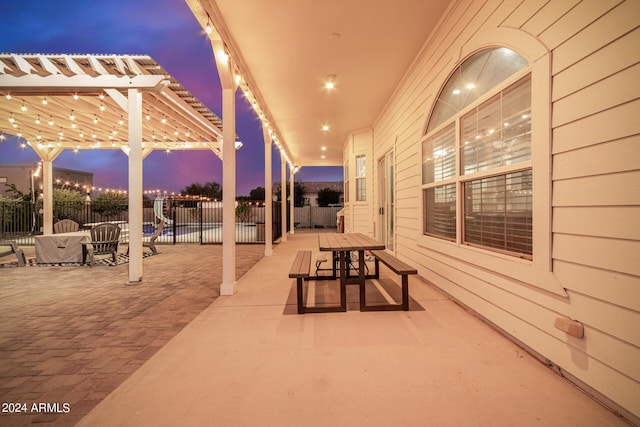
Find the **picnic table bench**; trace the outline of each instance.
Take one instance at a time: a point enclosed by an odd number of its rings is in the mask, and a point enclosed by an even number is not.
[[[367,306],[365,305],[362,311],[387,311],[400,310],[409,311],[408,275],[413,274],[417,274],[417,270],[397,258],[384,250],[373,250],[369,252],[375,257],[375,274],[376,278],[379,278],[379,262],[381,262],[394,272],[402,277],[402,304],[387,304],[372,306]]]
[[[308,250],[301,251],[298,251],[295,258],[289,273],[289,278],[296,278],[297,304],[297,308],[298,314],[312,313],[341,312],[346,311],[346,296],[344,291],[341,286],[340,306],[314,307],[306,307],[303,301],[303,287],[304,279],[309,279],[310,275],[312,259],[312,251]]]

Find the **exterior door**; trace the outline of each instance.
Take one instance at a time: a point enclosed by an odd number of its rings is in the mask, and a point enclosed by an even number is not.
[[[386,248],[392,251],[394,250],[394,161],[393,152],[389,152],[380,162],[379,166],[380,170],[381,183],[380,188],[380,204],[379,209],[380,217],[382,242],[385,244]]]

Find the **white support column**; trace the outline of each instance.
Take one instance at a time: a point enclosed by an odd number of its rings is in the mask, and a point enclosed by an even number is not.
[[[42,172],[41,170],[43,186],[43,234],[48,235],[53,234],[53,169],[52,160],[48,159],[43,159],[42,162]]]
[[[286,195],[287,191],[286,184],[286,160],[284,156],[284,153],[281,149],[280,153],[281,161],[281,223],[282,231],[281,242],[287,242],[287,217],[286,213],[287,207]]]
[[[143,193],[143,178],[142,163],[143,159],[142,140],[142,92],[138,89],[128,89],[128,119],[129,127],[128,132],[129,142],[128,171],[129,233],[129,284],[137,284],[142,281],[143,273],[143,265],[142,261],[143,255],[142,237],[143,233],[143,209],[142,205]]]
[[[289,212],[290,212],[289,218],[290,226],[290,234],[295,234],[295,216],[294,183],[294,178],[295,174],[294,170],[290,166],[289,171],[290,169],[290,179],[289,183],[290,191],[289,190],[290,195],[289,208],[290,208]]]
[[[222,147],[223,173],[223,202],[222,259],[222,282],[220,288],[220,296],[234,295],[236,290],[235,269],[236,239],[235,205],[236,201],[236,161],[235,148],[236,128],[235,95],[237,84],[234,75],[234,67],[231,59],[225,51],[224,43],[215,32],[214,34],[209,35],[214,55],[222,89],[222,98],[223,142]]]
[[[223,275],[220,290],[220,295],[234,295],[236,290],[235,271],[236,229],[235,215],[236,191],[236,167],[235,144],[235,88],[223,88],[223,105],[222,109],[223,129],[223,206],[222,261]]]
[[[273,212],[272,214],[273,204],[272,177],[272,139],[268,129],[263,125],[263,129],[265,156],[265,204],[264,208],[265,216],[265,256],[271,256],[273,253],[273,247],[272,243],[273,239]]]
[[[43,212],[43,234],[48,235],[53,234],[53,167],[52,163],[63,150],[62,148],[38,148],[37,146],[33,146],[32,148],[40,158],[42,162],[42,168],[41,173],[43,189],[42,195],[43,199],[43,204],[42,208]],[[31,171],[32,175],[35,171]]]

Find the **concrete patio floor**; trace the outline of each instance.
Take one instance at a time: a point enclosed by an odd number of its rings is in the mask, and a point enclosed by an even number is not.
[[[297,233],[275,247],[273,256],[261,258],[262,246],[238,246],[238,271],[245,262],[256,264],[238,279],[236,296],[215,298],[220,280],[219,246],[161,246],[162,255],[144,259],[145,281],[136,287],[123,286],[127,267],[48,269],[32,267],[0,270],[0,394],[2,401],[71,402],[69,414],[0,416],[0,425],[26,425],[43,422],[64,425],[97,426],[566,426],[624,426],[628,424],[473,315],[415,276],[410,278],[411,312],[360,312],[351,308],[347,313],[295,314],[294,281],[286,277],[297,249],[317,249],[316,233]],[[87,351],[59,344],[61,339],[80,347],[87,339],[99,344]],[[95,384],[87,388],[80,376],[89,369]],[[109,355],[95,363],[85,359],[89,352]],[[105,310],[117,316],[111,323],[101,323]],[[21,341],[41,342],[19,350]],[[158,338],[147,338],[147,331],[156,329]],[[120,342],[116,346],[99,345],[111,339]],[[258,254],[243,253],[244,248],[258,249]],[[175,295],[183,291],[186,297],[173,302]],[[49,331],[51,324],[66,326]],[[317,289],[333,286],[325,281]],[[31,353],[39,357],[26,363]],[[75,363],[55,363],[61,358]],[[385,274],[385,283],[396,278]],[[140,317],[150,311],[154,316]]]

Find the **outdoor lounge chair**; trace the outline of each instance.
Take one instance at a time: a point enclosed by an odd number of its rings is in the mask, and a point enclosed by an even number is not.
[[[26,266],[26,259],[23,251],[19,248],[18,244],[14,241],[0,241],[0,246],[6,246],[11,248],[7,251],[0,252],[0,257],[3,257],[7,255],[15,254],[17,258],[19,266]]]
[[[155,232],[154,233],[150,238],[148,241],[143,241],[143,247],[147,247],[150,248],[153,254],[158,254],[158,252],[155,245],[155,242],[160,234],[162,233],[164,225],[164,220],[162,220],[158,225]]]
[[[156,229],[154,233],[150,236],[149,240],[143,240],[143,247],[147,247],[151,249],[151,250],[154,255],[158,254],[157,247],[156,249],[155,242],[160,234],[162,233],[164,225],[164,220],[161,220]],[[129,247],[127,250],[127,256],[129,253]]]
[[[79,230],[79,224],[72,220],[68,219],[64,219],[59,221],[54,224],[54,233],[56,234],[70,232],[74,232]]]
[[[95,255],[111,254],[114,264],[117,264],[117,256],[119,240],[121,229],[117,225],[109,223],[105,223],[94,226],[90,231],[91,242],[84,244],[83,255],[83,262],[85,262],[88,256],[92,265],[95,260]]]

